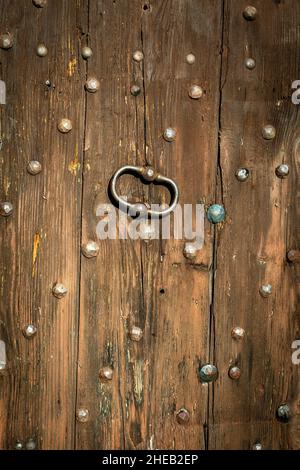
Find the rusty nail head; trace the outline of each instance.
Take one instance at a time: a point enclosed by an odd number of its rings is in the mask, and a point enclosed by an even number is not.
[[[13,207],[11,203],[5,201],[0,203],[0,215],[7,217],[11,215],[13,211]]]
[[[240,368],[236,366],[233,366],[229,368],[229,373],[228,371],[229,377],[233,380],[238,380],[240,378],[241,374],[241,370]]]
[[[184,408],[181,408],[176,414],[176,418],[178,423],[181,424],[186,424],[188,423],[190,419],[190,415],[188,411]]]
[[[101,368],[99,372],[99,375],[100,379],[105,380],[103,381],[108,381],[112,380],[113,376],[113,371],[111,367],[106,366],[102,368]]]

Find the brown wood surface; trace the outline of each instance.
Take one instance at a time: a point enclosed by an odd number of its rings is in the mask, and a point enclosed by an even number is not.
[[[298,190],[299,164],[298,107],[291,102],[291,83],[300,78],[299,35],[300,6],[298,0],[252,0],[259,13],[255,21],[246,21],[241,14],[247,2],[227,0],[49,0],[44,8],[36,8],[30,0],[0,0],[0,34],[9,31],[15,39],[12,49],[0,51],[0,78],[7,83],[7,105],[1,105],[0,201],[11,201],[15,207],[11,217],[0,217],[0,337],[7,345],[8,366],[0,375],[0,449],[13,449],[18,440],[25,446],[31,438],[39,449],[250,449],[257,440],[269,449],[299,449],[299,366],[291,364],[292,341],[299,338],[299,225]],[[181,203],[224,204],[227,214],[225,222],[215,226],[205,221],[205,245],[192,262],[183,256],[184,240],[101,240],[99,256],[89,259],[80,254],[81,245],[92,239],[96,241],[97,206],[110,202],[107,185],[114,171],[124,164],[142,165],[149,164],[178,183]],[[124,176],[120,184],[120,192],[136,202],[164,203],[168,196],[164,188],[144,185],[132,176]],[[200,384],[198,367],[210,361],[219,368],[219,377],[214,384]],[[287,401],[294,414],[288,425],[276,421],[276,408]],[[50,292],[56,280],[66,285],[69,294],[59,301]],[[265,123],[274,125],[277,132],[274,142],[263,140],[261,132]],[[86,93],[83,86],[87,77],[96,77],[100,83],[99,92]],[[26,164],[35,158],[43,164],[41,175],[28,175]],[[205,95],[199,100],[189,99],[188,90],[193,83],[202,86]],[[57,122],[67,116],[74,126],[69,134],[58,133]],[[240,184],[234,176],[237,168],[246,166],[251,171],[248,181]],[[168,144],[162,137],[163,130],[170,126],[177,129],[176,141]],[[279,180],[274,169],[283,162],[290,164],[290,175]],[[228,378],[229,365],[239,365],[243,374],[237,382]],[[242,326],[247,334],[238,344],[231,336],[233,326]],[[179,424],[175,415],[180,408],[187,408],[190,417],[186,425]],[[143,329],[143,339],[138,342],[130,340],[130,328],[135,325]],[[37,325],[37,335],[26,340],[21,330],[30,323]],[[262,299],[258,290],[263,283],[273,284],[271,297]],[[98,375],[103,366],[113,368],[113,380],[103,381]],[[43,42],[48,46],[48,55],[42,59],[35,54],[36,44]],[[87,62],[81,58],[80,47],[89,44],[94,54]],[[256,58],[256,69],[248,71],[243,64],[247,56]],[[79,409],[89,410],[86,423],[75,419]],[[132,60],[133,51],[142,50],[145,58],[140,64]],[[186,63],[186,54],[193,52],[197,58],[193,66]],[[134,82],[142,88],[136,98],[129,91]],[[286,253],[292,250],[297,254],[291,259]]]

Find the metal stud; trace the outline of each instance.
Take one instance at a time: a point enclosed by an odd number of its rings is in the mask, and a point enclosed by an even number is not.
[[[236,172],[235,177],[236,175],[237,180],[241,182],[245,182],[248,179],[249,175],[249,170],[246,168],[239,168]]]
[[[89,417],[89,413],[88,409],[81,408],[77,410],[76,417],[79,422],[84,423],[88,421]]]
[[[53,287],[52,292],[55,297],[59,299],[65,297],[68,291],[66,287],[61,283],[56,283]]]
[[[23,333],[25,337],[29,339],[33,337],[37,332],[37,327],[35,325],[31,324],[29,324],[23,329]]]
[[[11,203],[9,202],[1,202],[0,205],[0,215],[7,217],[11,215],[13,211],[13,207]]]
[[[196,257],[197,253],[197,249],[196,249],[194,244],[192,243],[186,243],[184,247],[183,252],[184,256],[188,259],[193,259]]]
[[[241,370],[240,368],[236,366],[232,366],[231,368],[230,366],[228,373],[229,377],[233,380],[238,380],[240,378],[241,374]]]
[[[142,51],[138,50],[136,50],[135,52],[134,50],[133,56],[133,60],[137,62],[141,62],[143,60],[144,56]]]
[[[190,53],[188,54],[187,54],[186,58],[186,62],[190,65],[194,64],[196,59],[195,55],[191,53]]]
[[[85,84],[85,88],[88,92],[93,93],[97,92],[98,91],[100,87],[100,83],[98,79],[94,77],[89,77],[86,82]]]
[[[179,424],[183,425],[188,423],[190,419],[190,416],[189,412],[185,408],[181,408],[176,414],[176,419]]]
[[[224,221],[225,217],[225,210],[223,206],[219,204],[214,204],[210,206],[209,207],[207,211],[207,217],[210,222],[214,224],[220,223],[220,222]]]
[[[191,85],[189,89],[189,94],[190,98],[195,99],[200,99],[203,95],[203,90],[200,86],[196,85]]]
[[[38,44],[36,51],[37,55],[40,57],[44,57],[48,54],[48,50],[46,46],[43,44]]]
[[[267,140],[271,140],[275,138],[276,134],[276,130],[274,126],[269,124],[267,125],[265,125],[262,130],[262,134],[263,138]]]
[[[72,129],[72,125],[71,121],[67,118],[62,118],[58,124],[58,130],[63,133],[67,133],[71,131]]]
[[[153,167],[149,166],[148,166],[144,168],[143,173],[143,178],[147,181],[151,182],[152,181],[156,178],[156,173]]]
[[[82,252],[85,257],[90,258],[96,257],[99,253],[100,248],[98,244],[94,241],[93,240],[89,240],[86,244],[82,246]]]
[[[300,251],[298,250],[289,250],[287,254],[287,258],[291,263],[300,262]]]
[[[250,70],[252,70],[256,67],[256,63],[255,59],[251,58],[247,58],[245,61],[245,67]]]
[[[28,173],[32,175],[36,175],[40,173],[42,169],[42,166],[40,162],[35,160],[33,160],[28,163],[27,168]]]
[[[260,293],[262,297],[267,297],[271,295],[272,291],[272,286],[269,284],[265,284],[260,287]]]
[[[132,326],[130,332],[130,339],[133,341],[139,342],[142,339],[143,335],[143,331],[140,327],[136,326]]]
[[[175,129],[170,127],[169,127],[164,130],[163,136],[166,141],[171,142],[175,140],[176,139],[176,135],[177,133]]]
[[[23,449],[23,445],[22,442],[18,441],[15,443],[15,450],[21,450]]]
[[[48,0],[33,0],[34,7],[35,6],[39,8],[43,8],[45,5],[46,7],[47,1]]]
[[[5,33],[0,36],[0,48],[8,50],[6,49],[8,49],[12,48],[13,44],[13,38],[11,34],[9,33]]]
[[[82,58],[86,60],[89,59],[92,55],[93,54],[92,49],[88,46],[84,46],[83,48],[82,46],[81,52]]]
[[[286,403],[282,404],[277,408],[276,416],[278,420],[284,423],[287,423],[291,417],[291,411],[290,406]]]
[[[289,173],[289,166],[286,164],[282,164],[278,166],[275,171],[277,176],[280,178],[285,178]]]
[[[133,96],[138,96],[140,94],[141,90],[140,86],[139,86],[135,84],[131,87],[130,91]]]
[[[111,367],[107,366],[106,366],[102,368],[101,368],[99,372],[99,378],[104,381],[108,381],[112,380],[113,376],[113,371]]]
[[[212,364],[206,364],[202,366],[199,371],[200,380],[203,382],[207,383],[208,382],[212,382],[216,380],[218,376],[218,370],[216,366]]]
[[[255,442],[252,448],[254,450],[262,450],[263,448],[262,444],[260,442],[256,442],[256,444]]]
[[[243,339],[245,335],[245,330],[241,327],[237,326],[233,328],[231,332],[231,335],[233,339],[238,340],[238,341]]]
[[[25,446],[27,450],[34,450],[36,449],[36,445],[35,441],[31,438],[29,439],[27,440],[29,441],[27,441]]]
[[[243,12],[243,15],[246,20],[251,21],[255,20],[255,19],[257,15],[257,10],[254,6],[248,5],[250,6],[246,6]]]

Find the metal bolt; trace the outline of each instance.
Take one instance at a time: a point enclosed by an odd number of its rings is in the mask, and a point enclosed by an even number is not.
[[[216,380],[218,376],[218,370],[216,366],[211,364],[206,364],[202,366],[199,371],[200,380],[203,382],[212,382]]]
[[[253,450],[262,450],[263,448],[261,443],[260,442],[256,442],[253,446]]]
[[[247,6],[246,7],[243,12],[243,15],[246,20],[251,21],[255,20],[255,19],[257,15],[257,9],[253,6],[249,6],[251,5]]]
[[[45,5],[46,7],[47,1],[48,0],[33,0],[34,7],[35,6],[39,8],[43,8]]]
[[[78,421],[82,423],[84,423],[88,421],[89,417],[89,413],[88,409],[85,409],[81,408],[83,409],[78,409],[76,415]]]
[[[36,175],[40,173],[42,169],[41,163],[39,161],[33,160],[28,163],[27,168],[28,173],[32,175]]]
[[[55,297],[59,299],[63,298],[67,293],[68,291],[66,287],[61,283],[56,283],[53,287],[52,292]]]
[[[176,419],[179,424],[186,424],[188,423],[190,419],[190,415],[188,411],[184,408],[181,408],[176,414]]]
[[[67,133],[71,131],[72,129],[72,125],[71,121],[67,118],[62,118],[58,124],[58,130],[63,133]]]
[[[268,125],[270,124],[263,126],[262,132],[263,138],[267,140],[271,140],[275,138],[276,134],[276,130],[273,125]]]
[[[245,334],[245,330],[241,327],[237,326],[232,329],[231,334],[232,338],[236,340],[240,340],[244,338]]]
[[[219,204],[214,204],[210,206],[209,207],[207,211],[207,217],[210,222],[214,224],[222,222],[225,218],[225,210],[223,206]]]
[[[294,250],[289,250],[287,254],[287,259],[291,262],[300,262],[300,251]]]
[[[272,291],[272,286],[269,284],[265,284],[260,287],[260,293],[262,297],[267,297],[271,295]]]
[[[15,450],[21,450],[23,449],[23,445],[22,442],[18,441],[15,443]]]
[[[36,443],[35,442],[32,438],[30,439],[26,442],[26,449],[29,450],[35,450],[36,446]]]
[[[238,181],[243,182],[247,180],[249,176],[249,170],[246,168],[239,168],[236,172],[236,174],[235,174]]]
[[[133,86],[132,84],[131,91],[130,89],[132,95],[134,96],[138,96],[140,94],[141,90],[140,86],[134,84]]]
[[[44,57],[48,54],[48,50],[46,46],[43,44],[38,44],[36,51],[37,55],[40,57]]]
[[[289,173],[289,166],[286,164],[282,164],[278,166],[275,171],[277,176],[280,178],[285,178]]]
[[[104,381],[108,381],[112,380],[113,376],[113,371],[111,367],[106,366],[106,367],[101,368],[99,372],[99,378]]]
[[[86,60],[91,57],[93,53],[91,48],[87,46],[83,46],[85,47],[82,47],[81,52],[82,58]]]
[[[99,253],[99,248],[100,250],[99,244],[92,240],[89,240],[86,244],[82,246],[82,252],[85,257],[89,258],[96,257]]]
[[[11,34],[9,33],[5,33],[0,36],[0,48],[5,49],[10,49],[13,45],[13,38]]]
[[[133,60],[137,62],[141,62],[143,60],[144,56],[142,51],[138,50],[136,50],[135,52],[134,50],[133,56]]]
[[[196,85],[191,85],[189,89],[189,94],[190,98],[194,99],[198,99],[202,97],[203,95],[203,90],[200,86]]]
[[[195,63],[196,58],[194,54],[190,53],[188,54],[187,54],[186,58],[186,62],[191,65]]]
[[[85,88],[88,92],[93,93],[97,92],[99,90],[100,86],[99,80],[97,78],[93,77],[89,77],[86,82],[85,84]]]
[[[247,58],[245,61],[245,67],[250,70],[252,70],[256,67],[256,63],[255,59],[251,58]]]
[[[24,328],[23,333],[26,338],[32,338],[37,332],[37,327],[34,325],[33,324],[29,324]]]
[[[241,370],[240,368],[236,366],[232,366],[231,368],[230,366],[228,373],[229,377],[233,380],[238,380],[240,378],[241,374]]]
[[[291,417],[291,410],[289,405],[285,403],[283,404],[281,404],[277,409],[276,416],[278,420],[284,423],[287,423]]]
[[[13,207],[11,203],[9,202],[1,202],[0,205],[0,215],[6,217],[11,215],[13,211]]]
[[[193,243],[186,243],[184,247],[183,252],[184,256],[188,259],[194,259],[196,257],[197,251]]]
[[[153,167],[149,166],[148,166],[144,168],[143,173],[143,178],[147,181],[153,181],[155,179],[156,175],[156,173]]]
[[[176,131],[174,128],[169,127],[167,128],[166,128],[163,134],[164,139],[169,142],[171,142],[175,140],[177,132]]]
[[[137,342],[141,340],[143,336],[143,331],[140,327],[136,326],[132,326],[130,332],[130,339]]]

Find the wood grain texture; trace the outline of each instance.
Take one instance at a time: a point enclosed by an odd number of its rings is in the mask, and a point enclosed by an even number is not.
[[[81,181],[80,170],[82,152],[84,115],[83,68],[78,55],[80,38],[86,15],[85,3],[77,0],[70,9],[70,1],[53,0],[43,9],[35,8],[31,1],[10,1],[2,0],[0,14],[0,32],[8,30],[14,37],[14,47],[7,51],[1,50],[1,77],[7,84],[7,105],[1,107],[1,136],[3,143],[1,154],[1,200],[10,200],[14,206],[13,215],[8,218],[0,217],[1,263],[1,314],[0,335],[7,345],[8,368],[0,378],[0,448],[13,448],[17,439],[24,444],[31,438],[35,440],[37,448],[74,448],[78,308],[79,290],[78,280],[80,248]],[[74,130],[69,134],[60,134],[57,129],[57,122],[65,116],[72,120]],[[56,281],[64,283],[68,289],[67,297],[60,300],[53,297],[51,290]],[[38,159],[43,165],[43,172],[35,177],[26,172],[27,161]],[[29,340],[22,335],[22,328],[30,322],[37,326],[37,335]],[[36,55],[36,45],[43,42],[48,46],[48,55],[42,59]],[[46,86],[45,80],[51,80],[51,86]]]

